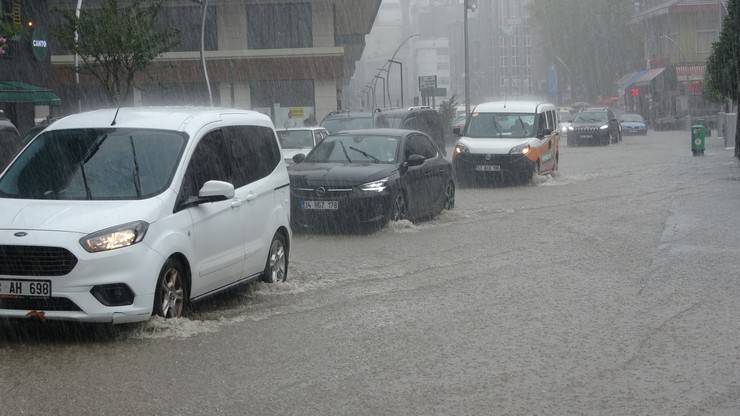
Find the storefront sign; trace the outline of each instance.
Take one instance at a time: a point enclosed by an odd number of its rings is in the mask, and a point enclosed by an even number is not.
[[[32,48],[34,56],[37,61],[45,61],[48,55],[48,43],[46,31],[40,28],[36,28],[33,32],[32,37]]]

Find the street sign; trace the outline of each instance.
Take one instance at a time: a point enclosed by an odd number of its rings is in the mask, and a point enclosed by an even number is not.
[[[427,88],[421,90],[422,96],[429,97],[446,97],[447,95],[447,89],[445,88]]]
[[[437,77],[436,75],[432,75],[430,76],[419,76],[419,90],[423,92],[424,90],[432,88],[437,88]]]

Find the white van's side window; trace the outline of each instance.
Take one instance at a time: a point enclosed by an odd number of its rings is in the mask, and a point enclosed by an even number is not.
[[[220,129],[207,134],[198,144],[189,163],[183,182],[178,200],[180,203],[186,201],[190,198],[198,195],[200,189],[207,181],[216,180],[228,182],[232,182],[231,164],[228,161],[223,133]]]
[[[234,170],[234,188],[239,188],[263,178],[267,176],[273,171],[280,161],[280,151],[276,141],[275,135],[270,128],[254,126],[235,126],[224,128],[227,143],[230,157],[229,158]]]

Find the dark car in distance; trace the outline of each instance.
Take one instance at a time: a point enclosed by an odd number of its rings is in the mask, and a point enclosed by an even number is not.
[[[644,136],[647,135],[648,129],[647,123],[644,119],[640,114],[632,114],[628,113],[622,115],[620,120],[622,127],[624,135],[640,135]]]
[[[375,128],[388,128],[412,130],[420,131],[427,134],[435,143],[443,155],[446,155],[445,130],[444,123],[439,112],[429,107],[413,107],[406,109],[397,109],[377,112],[375,119]]]
[[[370,129],[374,127],[374,114],[369,112],[336,111],[328,114],[321,122],[321,127],[323,127],[331,133],[337,133],[343,131],[366,129]]]
[[[453,208],[455,201],[455,186],[451,163],[443,158],[437,147],[427,135],[421,132],[395,129],[371,129],[345,132],[329,136],[306,156],[295,155],[295,164],[289,168],[291,192],[291,221],[295,230],[336,228],[340,229],[370,227],[380,228],[389,222],[404,219],[414,220],[437,215],[443,210]]]
[[[568,146],[577,146],[586,144],[595,145],[608,145],[614,143],[619,143],[622,139],[621,126],[612,110],[605,108],[588,108],[578,113],[573,120],[573,123],[568,127],[567,140]]]

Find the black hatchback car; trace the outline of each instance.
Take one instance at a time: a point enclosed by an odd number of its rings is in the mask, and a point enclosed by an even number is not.
[[[416,131],[389,129],[372,129],[345,132],[328,137],[307,155],[296,155],[293,160],[297,163],[289,168],[291,187],[291,220],[295,229],[339,229],[364,225],[383,226],[390,220],[411,219],[436,216],[444,209],[454,208],[456,189],[450,162],[443,158],[436,146],[427,135]]]
[[[608,145],[614,143],[618,143],[622,141],[622,131],[621,126],[614,113],[609,108],[588,108],[578,113],[575,117],[572,124],[568,127],[567,140],[568,146],[576,146],[585,144],[598,145]]]

